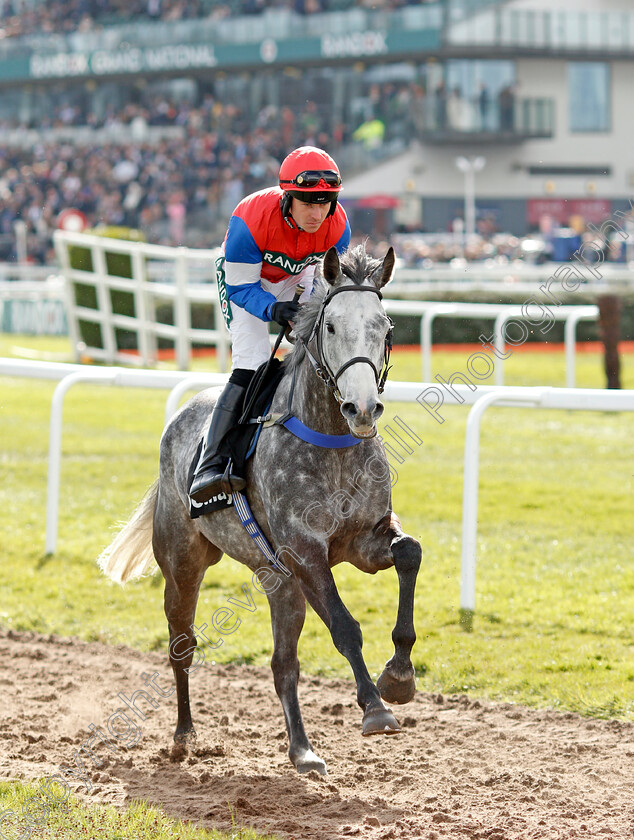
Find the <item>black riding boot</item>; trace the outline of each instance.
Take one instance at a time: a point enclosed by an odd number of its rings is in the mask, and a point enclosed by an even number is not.
[[[202,455],[199,461],[189,493],[190,497],[198,503],[206,502],[223,491],[221,485],[228,462],[227,458],[218,454],[217,449],[224,436],[239,420],[246,388],[229,381],[219,397],[212,414],[209,430]],[[240,491],[247,485],[244,478],[232,474],[227,476],[233,491]]]

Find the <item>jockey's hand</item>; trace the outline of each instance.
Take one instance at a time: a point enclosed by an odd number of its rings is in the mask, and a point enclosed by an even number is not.
[[[281,302],[277,302],[271,306],[271,320],[275,321],[282,326],[286,326],[292,320],[294,320],[300,308],[299,304],[293,301],[285,301]]]

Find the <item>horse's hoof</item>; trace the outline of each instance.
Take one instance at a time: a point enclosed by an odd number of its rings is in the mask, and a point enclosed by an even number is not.
[[[187,732],[177,733],[174,736],[174,742],[169,757],[171,762],[178,762],[182,761],[186,758],[189,751],[196,743],[196,733],[194,729],[192,729]]]
[[[291,760],[299,773],[303,774],[315,771],[321,775],[327,775],[327,770],[325,762],[320,758],[311,750],[306,750],[301,756]]]
[[[362,733],[364,736],[384,734],[395,734],[401,732],[401,728],[396,719],[390,710],[384,707],[377,707],[365,713],[363,718],[362,727]]]
[[[386,702],[399,705],[408,703],[413,699],[416,690],[414,673],[402,680],[396,679],[386,668],[380,676],[377,682],[377,687],[382,697]]]

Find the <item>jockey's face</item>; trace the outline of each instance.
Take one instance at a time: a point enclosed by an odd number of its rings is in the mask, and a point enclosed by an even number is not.
[[[309,233],[315,233],[320,227],[327,216],[331,206],[329,202],[319,204],[303,202],[293,196],[291,207],[291,213],[297,225],[303,230]]]

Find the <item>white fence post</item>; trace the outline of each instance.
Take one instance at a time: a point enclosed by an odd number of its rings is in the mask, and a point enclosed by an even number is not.
[[[61,450],[63,409],[64,397],[71,386],[77,382],[112,381],[115,375],[106,368],[91,368],[87,366],[85,370],[77,371],[66,376],[59,382],[54,391],[52,399],[49,429],[49,450],[47,488],[45,553],[50,554],[55,552],[57,541],[59,506],[59,494],[61,471]]]
[[[468,417],[465,436],[463,478],[462,550],[461,573],[460,605],[463,610],[475,611],[475,582],[478,494],[480,427],[482,414],[494,402],[509,398],[508,389],[502,388],[479,397],[470,410]],[[522,396],[512,400],[514,404],[532,405],[540,398],[536,395],[533,399]]]
[[[190,305],[187,294],[188,278],[187,265],[185,256],[186,248],[179,247],[175,265],[175,281],[176,293],[174,304],[175,325],[177,329],[176,336],[176,359],[178,368],[184,370],[188,369],[191,352],[191,345],[189,339],[189,333],[191,325]]]

